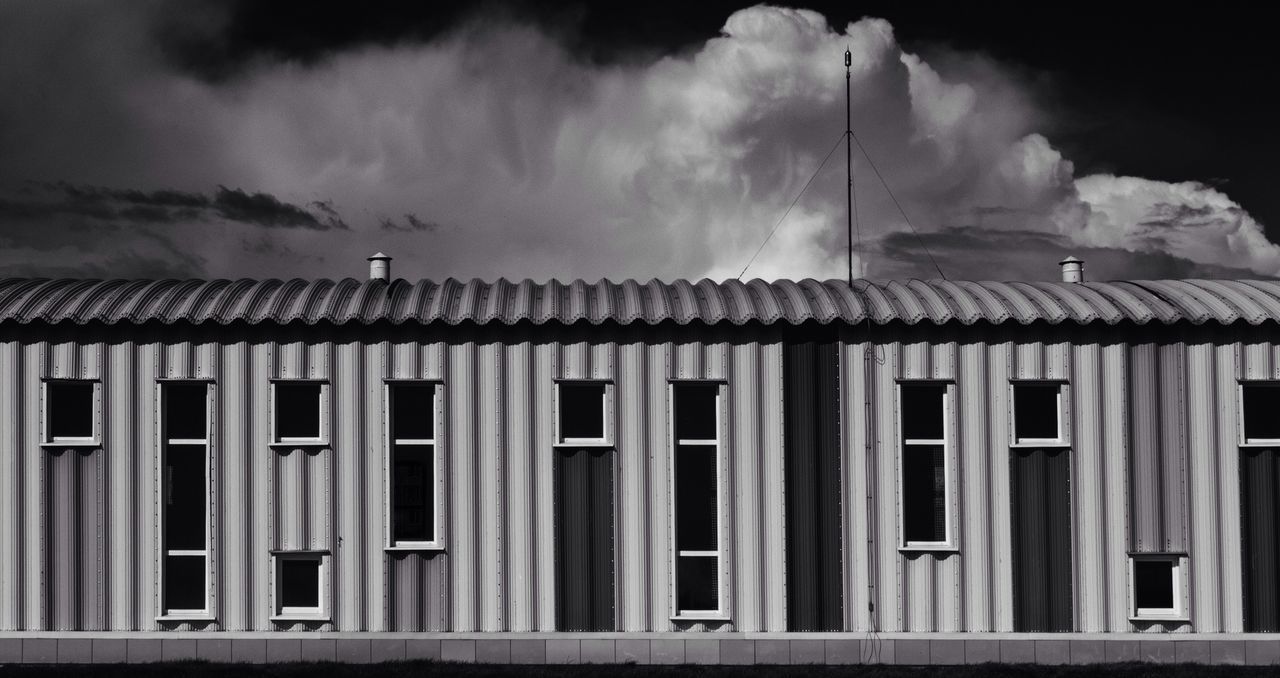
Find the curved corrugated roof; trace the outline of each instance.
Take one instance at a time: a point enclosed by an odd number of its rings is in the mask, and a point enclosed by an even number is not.
[[[753,281],[600,282],[465,281],[293,280],[104,280],[0,278],[0,323],[220,323],[406,323],[593,323],[733,323],[863,322],[948,323],[1106,323],[1219,323],[1280,321],[1280,282],[1240,280],[1180,280],[1071,283],[1044,282],[900,281],[855,281],[852,290],[843,280]]]

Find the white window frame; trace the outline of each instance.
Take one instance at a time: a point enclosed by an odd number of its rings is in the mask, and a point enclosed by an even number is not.
[[[668,463],[668,496],[672,498],[668,511],[668,525],[670,561],[670,620],[675,621],[729,621],[730,590],[726,568],[727,561],[728,523],[726,504],[726,482],[727,454],[725,440],[727,381],[718,379],[673,379],[668,381],[668,438],[671,442]],[[709,446],[715,444],[716,475],[717,547],[715,551],[681,551],[677,549],[676,457],[680,445],[698,445]],[[716,439],[677,439],[675,430],[676,414],[676,387],[684,384],[703,384],[716,386]],[[716,557],[717,579],[717,610],[684,610],[679,607],[678,565],[681,557],[712,557]]]
[[[1189,622],[1189,604],[1187,584],[1187,554],[1170,552],[1154,553],[1135,553],[1129,553],[1128,562],[1129,605],[1130,621],[1135,622],[1166,621]],[[1173,562],[1171,582],[1174,606],[1170,608],[1137,608],[1137,592],[1135,576],[1137,561]]]
[[[302,379],[281,378],[270,380],[270,415],[271,447],[295,448],[300,447],[324,447],[329,445],[330,413],[330,385],[328,379],[300,378]],[[277,405],[277,384],[314,384],[320,386],[319,401],[319,426],[318,437],[281,438],[277,432],[279,409]]]
[[[554,391],[554,414],[555,442],[552,447],[563,448],[614,448],[612,422],[614,389],[612,381],[604,379],[556,379]],[[561,432],[561,387],[567,385],[599,385],[603,387],[601,408],[602,434],[600,438],[565,438]]]
[[[1065,406],[1067,383],[1061,380],[1010,380],[1010,439],[1013,447],[1054,448],[1065,448],[1070,447],[1067,437],[1067,412]],[[1016,394],[1019,387],[1046,389],[1056,387],[1056,436],[1052,438],[1017,438],[1017,399]]]
[[[954,526],[956,492],[954,486],[953,459],[953,425],[955,390],[954,381],[942,379],[897,379],[895,386],[896,439],[899,552],[955,552],[959,550]],[[908,541],[905,531],[905,501],[904,492],[905,460],[908,447],[925,446],[943,446],[944,496],[944,539],[940,541]],[[903,428],[902,391],[903,386],[943,386],[943,434],[941,439],[928,439],[906,438]]]
[[[1280,448],[1280,438],[1250,438],[1246,437],[1244,397],[1246,387],[1275,389],[1280,390],[1280,381],[1268,380],[1243,380],[1238,380],[1237,387],[1238,394],[1237,399],[1238,406],[1237,411],[1237,425],[1239,446],[1243,448]]]
[[[159,534],[161,561],[158,571],[160,614],[156,616],[157,621],[174,620],[213,620],[210,605],[213,575],[212,570],[212,538],[214,527],[209,507],[212,490],[212,446],[214,382],[208,379],[158,379],[156,386],[156,402],[160,403],[160,416],[157,422],[157,437],[160,442],[159,471],[157,475],[157,496],[159,500]],[[203,550],[169,549],[165,541],[167,514],[165,507],[166,480],[163,473],[169,445],[203,446],[205,475],[204,497],[205,545]],[[165,386],[173,383],[182,384],[201,384],[205,386],[205,437],[201,439],[169,438],[165,429],[168,401],[165,397]],[[166,562],[168,556],[200,556],[204,558],[205,583],[204,607],[200,609],[164,609]]]
[[[43,378],[41,382],[41,434],[42,446],[63,448],[76,447],[101,447],[102,415],[102,385],[100,379],[86,378]],[[93,390],[92,435],[88,437],[53,437],[49,429],[51,421],[49,390],[50,384],[90,384]]]
[[[327,550],[274,550],[270,553],[272,557],[271,604],[270,621],[329,621],[329,612],[331,608],[329,579],[331,553]],[[299,560],[318,561],[318,583],[319,589],[316,607],[284,607],[280,598],[280,578],[282,570],[282,563],[288,560]]]
[[[385,544],[384,549],[388,551],[445,551],[443,508],[444,485],[441,443],[443,437],[441,428],[444,418],[442,412],[444,381],[437,379],[385,379],[383,391],[384,431],[384,486]],[[394,467],[393,453],[395,445],[428,445],[432,445],[433,488],[433,539],[429,541],[395,541],[394,536],[394,507],[392,503],[392,494]],[[392,391],[398,385],[432,386],[431,406],[433,421],[433,438],[428,440],[420,439],[397,439],[392,437],[392,420],[393,416]]]

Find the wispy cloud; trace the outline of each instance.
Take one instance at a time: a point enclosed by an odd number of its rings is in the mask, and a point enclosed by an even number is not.
[[[433,232],[440,229],[441,225],[433,221],[423,219],[412,213],[405,213],[403,217],[402,221],[387,217],[378,218],[378,225],[384,230],[406,232]]]
[[[73,216],[113,224],[205,222],[216,219],[270,228],[345,229],[349,228],[330,204],[316,201],[309,205],[311,210],[284,202],[269,194],[219,186],[211,195],[186,191],[121,189],[86,185],[74,185],[64,182],[49,183],[25,182],[21,190],[12,191],[9,197],[0,196],[0,218],[21,219],[38,219],[51,216]]]

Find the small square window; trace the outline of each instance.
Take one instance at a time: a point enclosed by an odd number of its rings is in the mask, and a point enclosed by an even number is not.
[[[322,416],[324,383],[316,382],[293,382],[284,381],[274,383],[274,401],[275,413],[274,426],[276,442],[320,442],[324,440],[322,424]]]
[[[559,387],[559,432],[561,442],[582,441],[605,441],[605,384],[601,382],[560,382]]]
[[[1244,384],[1242,388],[1242,420],[1245,440],[1280,440],[1280,385],[1268,384]]]
[[[276,553],[275,612],[277,616],[319,617],[324,613],[323,601],[324,567],[325,555],[318,553],[305,552],[301,553]]]
[[[1136,619],[1157,619],[1182,618],[1183,614],[1183,556],[1171,554],[1136,554],[1131,557],[1132,616]]]
[[[208,389],[207,383],[197,382],[169,382],[164,385],[165,394],[164,433],[166,440],[183,440],[199,441],[207,439]]]
[[[96,439],[96,423],[95,382],[87,381],[50,381],[45,383],[46,393],[46,440],[50,442],[75,441],[92,441]]]
[[[714,440],[718,438],[717,397],[719,385],[714,383],[681,383],[675,393],[675,431],[677,440],[692,441]]]
[[[945,418],[944,402],[946,391],[946,384],[901,384],[901,416],[903,437],[907,440],[922,440],[941,441],[944,437]]]
[[[395,383],[392,388],[392,418],[391,425],[393,438],[397,440],[418,440],[425,441],[434,439],[434,385],[429,383]]]
[[[1055,441],[1061,439],[1060,420],[1060,398],[1061,388],[1056,384],[1014,384],[1014,402],[1015,438],[1019,441]]]

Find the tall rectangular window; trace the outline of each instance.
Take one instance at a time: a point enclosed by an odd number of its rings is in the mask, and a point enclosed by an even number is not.
[[[391,532],[390,545],[394,548],[437,547],[437,476],[435,399],[438,387],[432,382],[389,382],[388,387],[389,411]]]
[[[1239,444],[1241,528],[1240,555],[1243,566],[1243,583],[1244,630],[1248,632],[1280,632],[1280,550],[1280,381],[1242,381],[1240,385]]]
[[[44,440],[46,444],[91,445],[98,442],[100,422],[98,382],[86,380],[49,380],[44,382]]]
[[[272,404],[273,408],[272,429],[272,443],[278,445],[298,444],[303,445],[321,445],[327,442],[327,383],[313,380],[277,380],[272,383]]]
[[[948,477],[949,469],[947,445],[948,385],[936,382],[914,383],[900,383],[900,412],[902,453],[901,493],[903,546],[907,548],[927,548],[950,547],[950,530]]]
[[[719,463],[720,453],[720,385],[713,383],[697,382],[677,383],[672,384],[675,446],[674,472],[676,561],[675,565],[676,613],[681,616],[714,615],[722,611],[723,586],[721,579]]]
[[[203,382],[161,382],[161,431],[163,466],[162,487],[163,559],[163,614],[171,616],[202,615],[207,612],[207,594],[209,510],[208,470],[209,466],[209,386]]]

